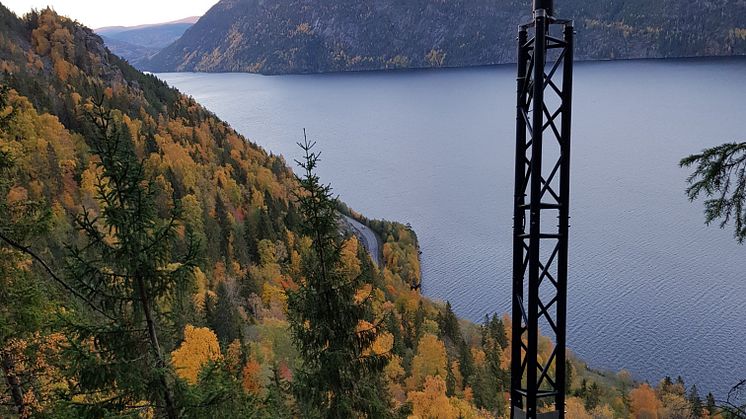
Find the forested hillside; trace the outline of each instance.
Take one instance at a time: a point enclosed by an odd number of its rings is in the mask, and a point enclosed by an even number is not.
[[[345,417],[488,418],[506,415],[510,324],[495,315],[479,326],[458,319],[448,305],[428,301],[411,288],[421,280],[415,232],[396,222],[367,222],[383,240],[383,266],[376,266],[354,237],[340,234],[334,217],[340,207],[315,173],[315,151],[308,146],[297,155],[304,164],[297,179],[283,158],[266,153],[198,104],[151,75],[142,74],[106,50],[97,34],[47,9],[19,19],[0,5],[0,346],[3,379],[0,388],[0,417],[101,418],[106,417]],[[646,384],[637,386],[627,374],[597,374],[575,359],[569,367],[571,395],[567,408],[572,418],[652,417],[673,418],[682,411],[709,418],[716,408],[682,383],[664,379],[655,389]],[[551,354],[552,342],[542,339],[542,355]]]
[[[144,69],[154,71],[254,72],[272,74],[490,65],[515,62],[515,42],[517,26],[529,20],[531,2],[527,0],[478,0],[462,1],[419,0],[403,2],[392,0],[375,1],[303,0],[268,2],[257,0],[221,0],[176,42],[142,64]],[[736,55],[746,54],[746,3],[740,0],[694,1],[676,0],[661,2],[639,0],[599,1],[566,0],[557,2],[557,15],[575,19],[578,32],[576,59],[589,60]]]

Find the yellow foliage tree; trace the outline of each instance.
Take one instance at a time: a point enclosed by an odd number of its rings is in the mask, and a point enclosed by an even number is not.
[[[596,407],[591,413],[592,417],[595,419],[613,419],[615,416],[613,411],[610,406],[605,404]]]
[[[456,413],[456,417],[460,419],[494,419],[493,415],[486,411],[481,411],[476,409],[469,401],[455,397],[451,397],[449,400],[451,405]]]
[[[394,407],[399,408],[406,400],[406,394],[401,384],[402,380],[405,375],[405,371],[401,364],[401,358],[394,354],[391,358],[384,371],[385,376],[387,380],[389,392],[393,400]]]
[[[383,355],[387,354],[392,350],[394,343],[394,338],[392,334],[388,332],[382,332],[384,333],[379,333],[372,347],[373,352],[378,355]]]
[[[172,352],[172,363],[178,376],[191,384],[196,384],[199,372],[205,364],[211,361],[219,360],[221,356],[220,348],[216,334],[208,328],[196,328],[191,325],[186,325],[184,332],[185,337],[180,347]]]
[[[447,356],[444,344],[435,335],[429,334],[425,334],[419,341],[417,349],[417,353],[412,362],[412,373],[411,377],[407,379],[407,387],[411,390],[419,388],[428,376],[437,376],[445,378],[447,375]]]
[[[662,419],[670,419],[687,418],[691,417],[691,406],[688,400],[681,395],[677,394],[666,394],[661,397],[663,406],[659,413],[659,417]]]
[[[361,271],[360,263],[357,255],[358,253],[359,243],[356,237],[354,236],[344,242],[340,251],[340,256],[341,268],[342,270],[348,278],[353,279],[360,275]]]
[[[458,417],[458,409],[451,405],[450,401],[446,394],[446,384],[443,378],[439,376],[427,376],[425,380],[424,391],[411,391],[408,395],[408,399],[412,404],[412,415],[409,419],[454,419]]]
[[[587,412],[581,399],[577,397],[571,397],[566,400],[566,417],[576,419],[593,419],[591,415]]]
[[[585,409],[583,400],[577,397],[571,397],[566,400],[566,417],[574,419],[614,419],[614,414],[611,408],[607,405],[596,406],[596,408],[589,412]]]
[[[196,291],[193,295],[193,301],[196,309],[200,313],[204,311],[205,305],[205,300],[207,295],[214,299],[216,298],[216,294],[211,290],[208,289],[208,282],[207,277],[203,271],[199,267],[195,267],[194,272],[193,270]]]

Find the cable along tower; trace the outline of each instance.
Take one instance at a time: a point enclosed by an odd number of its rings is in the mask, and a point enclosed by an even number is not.
[[[560,19],[554,16],[553,0],[534,0],[532,22],[519,26],[518,41],[517,111],[515,173],[511,358],[511,418],[564,418],[566,386],[566,327],[571,135],[571,112],[573,69],[574,29],[572,20]],[[548,357],[539,357],[539,327],[556,343]]]

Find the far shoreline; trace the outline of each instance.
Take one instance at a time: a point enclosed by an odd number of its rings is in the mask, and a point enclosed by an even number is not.
[[[515,62],[508,63],[456,66],[428,67],[412,67],[404,68],[349,70],[310,72],[265,73],[257,72],[235,71],[168,71],[156,72],[142,69],[143,73],[156,75],[161,74],[245,74],[269,77],[295,76],[354,75],[373,75],[393,73],[417,73],[451,71],[470,69],[480,69],[510,67],[516,66]],[[676,57],[600,59],[576,60],[575,63],[583,65],[596,64],[636,62],[646,63],[665,62],[685,62],[689,63],[723,61],[733,61],[746,60],[746,55],[721,55],[719,56],[698,56]]]

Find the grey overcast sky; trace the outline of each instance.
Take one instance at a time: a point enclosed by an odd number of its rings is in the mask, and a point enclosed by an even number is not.
[[[93,29],[106,26],[133,26],[143,24],[167,22],[193,16],[201,16],[219,0],[65,0],[0,0],[1,3],[20,16],[28,12],[33,8],[40,9],[50,6],[60,14],[70,17]]]

